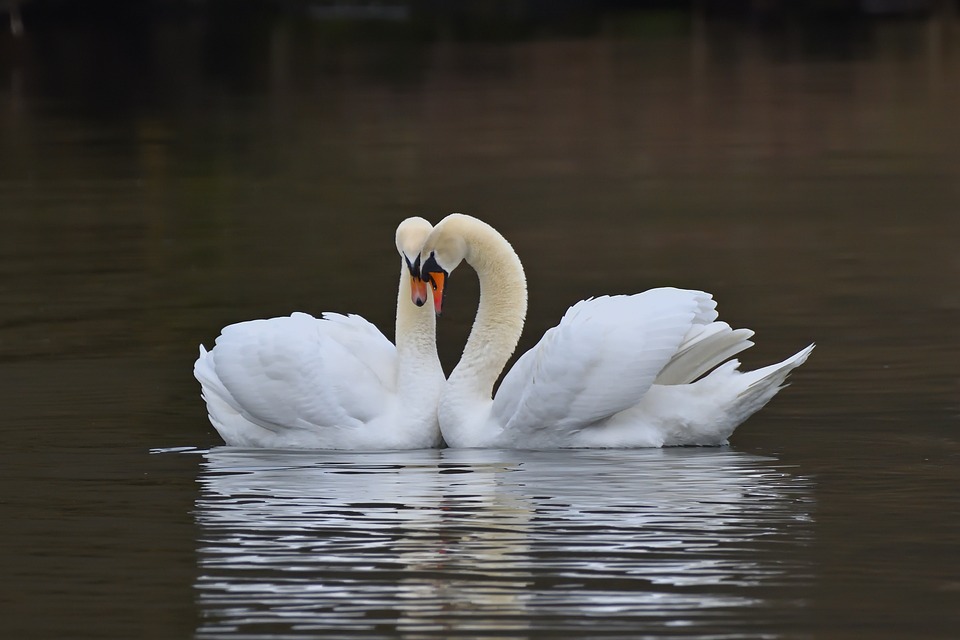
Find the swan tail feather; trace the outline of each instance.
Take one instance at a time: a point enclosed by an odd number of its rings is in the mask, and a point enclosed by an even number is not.
[[[788,385],[786,381],[790,373],[805,362],[816,345],[812,344],[797,353],[781,362],[752,371],[740,374],[740,383],[741,389],[734,399],[729,414],[738,417],[738,422],[745,420],[768,403],[781,389]]]

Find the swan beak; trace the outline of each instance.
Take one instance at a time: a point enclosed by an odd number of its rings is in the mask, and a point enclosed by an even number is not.
[[[416,276],[411,276],[411,300],[417,307],[421,307],[427,302],[427,282]]]
[[[422,263],[420,271],[421,278],[425,281],[429,280],[433,290],[433,297],[436,315],[439,316],[442,314],[442,308],[445,292],[445,280],[448,274],[437,262],[435,256],[432,251],[430,257]]]
[[[427,274],[433,289],[433,297],[436,315],[439,316],[442,314],[442,307],[444,298],[445,290],[444,286],[445,284],[446,273],[442,271],[437,272],[431,272]]]

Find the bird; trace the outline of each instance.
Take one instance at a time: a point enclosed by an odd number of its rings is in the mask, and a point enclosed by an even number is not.
[[[430,292],[419,276],[419,249],[433,227],[426,219],[415,217],[404,220],[396,230],[396,247],[402,258],[396,315],[396,346],[362,316],[327,312],[318,318],[306,313],[236,323],[223,328],[210,352],[201,344],[193,375],[200,382],[210,421],[227,445],[251,448],[295,448],[357,450],[415,449],[437,447],[442,443],[436,412],[444,377],[436,346],[436,316],[427,303]]]
[[[438,410],[441,431],[447,446],[482,448],[622,448],[724,445],[739,424],[765,405],[784,386],[788,373],[804,363],[814,348],[812,344],[779,363],[749,372],[739,372],[739,362],[731,357],[752,346],[750,329],[735,329],[719,320],[712,294],[701,291],[663,287],[631,295],[605,295],[578,302],[506,373],[494,397],[493,387],[519,342],[527,309],[527,289],[523,265],[508,241],[489,224],[465,214],[451,214],[438,223],[426,240],[420,254],[421,278],[431,286],[436,314],[442,311],[448,276],[464,261],[476,270],[481,288],[476,316],[460,360],[445,383]]]

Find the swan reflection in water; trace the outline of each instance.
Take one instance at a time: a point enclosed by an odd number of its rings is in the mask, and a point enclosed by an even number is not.
[[[524,451],[514,450],[436,450],[366,453],[261,451],[220,448],[205,453],[196,512],[200,533],[197,588],[202,620],[198,636],[295,637],[327,632],[342,636],[390,633],[410,637],[577,629],[634,634],[664,627],[714,633],[749,628],[754,634],[770,624],[773,636],[784,622],[784,607],[797,613],[801,607],[792,594],[812,581],[802,552],[812,536],[812,481],[787,472],[773,460],[726,449]]]

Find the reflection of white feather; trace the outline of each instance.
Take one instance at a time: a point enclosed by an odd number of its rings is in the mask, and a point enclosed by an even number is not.
[[[805,573],[784,562],[765,563],[754,547],[771,536],[795,544],[804,543],[810,483],[779,471],[773,461],[728,450],[550,451],[450,450],[354,454],[217,450],[206,454],[196,515],[201,531],[198,589],[205,620],[201,638],[255,626],[259,633],[280,633],[298,627],[333,633],[389,626],[407,634],[424,629],[464,630],[483,621],[498,630],[535,628],[539,619],[602,615],[639,620],[668,610],[680,615],[722,607],[748,607],[765,598],[765,585],[805,579]]]

